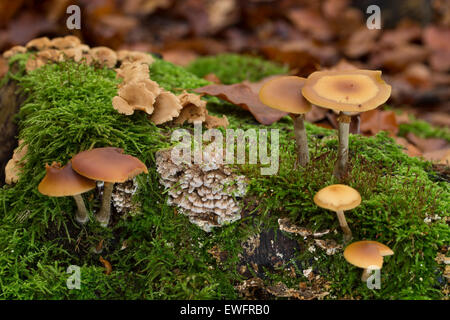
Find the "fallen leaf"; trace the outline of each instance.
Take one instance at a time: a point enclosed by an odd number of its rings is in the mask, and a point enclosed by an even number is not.
[[[334,34],[328,22],[324,19],[319,11],[312,8],[300,9],[294,9],[288,12],[287,16],[291,21],[299,30],[311,35],[314,39],[323,41],[327,41],[333,38]]]
[[[396,114],[392,111],[383,111],[376,109],[361,113],[361,124],[360,126],[361,132],[371,135],[375,135],[380,131],[388,131],[391,135],[395,135],[399,132],[398,124],[396,120]]]
[[[411,132],[410,132],[406,134],[406,139],[408,140],[421,150],[424,153],[430,152],[447,148],[449,144],[445,139],[431,138],[421,138]]]
[[[170,50],[166,50],[161,52],[162,55],[164,59],[165,60],[174,64],[179,65],[184,67],[188,65],[198,57],[198,54],[191,50],[179,49],[174,49]]]
[[[417,148],[412,144],[408,142],[405,138],[401,137],[393,137],[393,138],[396,142],[398,144],[403,147],[404,147],[404,153],[411,157],[417,157],[422,155],[422,154],[418,148]]]
[[[240,83],[241,84],[225,85],[220,85],[214,84],[198,88],[194,90],[196,92],[210,95],[218,97],[251,112],[255,119],[260,123],[265,125],[269,125],[279,120],[288,113],[277,110],[268,107],[259,101],[258,94],[252,90],[250,86]]]
[[[105,260],[101,255],[99,259],[99,260],[104,266],[106,270],[105,269],[105,274],[107,275],[111,274],[112,270],[112,267],[109,261]]]
[[[450,148],[445,148],[447,149],[443,149],[429,152],[423,154],[423,158],[429,161],[445,165],[450,166]]]

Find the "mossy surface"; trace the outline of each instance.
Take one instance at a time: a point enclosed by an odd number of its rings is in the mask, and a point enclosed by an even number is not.
[[[307,124],[312,161],[306,170],[293,171],[295,147],[291,120],[286,117],[266,129],[278,129],[280,134],[280,167],[277,176],[260,176],[260,165],[236,165],[234,169],[246,175],[250,182],[242,220],[207,234],[189,222],[187,218],[166,204],[167,195],[159,184],[154,162],[154,151],[170,145],[171,126],[159,128],[151,124],[141,112],[129,117],[118,114],[111,106],[117,83],[114,71],[67,62],[56,65],[48,65],[27,75],[20,71],[12,77],[18,81],[22,93],[28,97],[19,114],[20,137],[29,147],[25,168],[18,185],[0,188],[0,299],[234,299],[240,297],[234,288],[243,278],[236,269],[244,239],[262,229],[277,228],[277,218],[289,217],[296,223],[314,230],[333,229],[326,237],[341,242],[342,238],[335,214],[315,206],[311,198],[317,190],[335,181],[331,174],[337,147],[335,132]],[[280,281],[295,289],[300,281],[307,281],[300,270],[312,265],[317,272],[331,282],[329,298],[378,298],[383,299],[442,298],[442,273],[434,259],[440,247],[450,242],[449,226],[443,221],[449,211],[449,185],[436,179],[430,164],[403,154],[398,146],[382,132],[375,137],[350,136],[352,174],[347,183],[360,191],[363,199],[361,206],[346,213],[355,240],[370,239],[385,243],[395,251],[395,256],[385,258],[381,290],[369,290],[359,279],[361,271],[345,262],[340,252],[329,257],[319,249],[313,253],[303,249],[297,253],[299,269],[295,278],[283,265],[264,279],[267,285]],[[112,226],[106,229],[99,226],[93,217],[86,226],[79,226],[74,220],[75,205],[72,198],[48,198],[38,193],[37,186],[45,173],[44,164],[59,161],[64,163],[81,150],[109,145],[121,148],[145,162],[149,168],[149,174],[138,176],[139,190],[134,199],[142,208],[128,217],[113,217]],[[176,91],[204,85],[205,81],[179,67],[157,60],[150,70],[152,78],[168,89]],[[217,101],[208,105],[211,113],[227,115],[232,129],[261,127],[249,114],[232,105]],[[69,265],[81,266],[81,290],[68,290],[66,270]],[[104,243],[101,255],[112,264],[113,272],[108,276],[93,249],[103,239]],[[91,214],[101,205],[92,191],[84,196]],[[209,252],[214,247],[226,252],[227,259],[218,263]],[[307,248],[311,241],[290,235],[299,242],[302,248]],[[423,219],[428,215],[436,215],[442,218],[426,224]],[[26,57],[14,61],[20,65]]]
[[[186,69],[201,78],[208,74],[213,73],[219,78],[222,83],[227,84],[237,83],[246,80],[253,82],[260,80],[265,77],[277,74],[285,74],[289,71],[287,67],[256,57],[239,55],[237,54],[220,54],[220,55],[204,57],[199,58],[192,62]]]

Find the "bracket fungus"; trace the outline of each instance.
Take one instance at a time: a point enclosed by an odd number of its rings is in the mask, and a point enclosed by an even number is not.
[[[263,85],[259,92],[259,99],[266,105],[274,109],[288,112],[294,123],[294,130],[298,151],[298,162],[302,167],[306,166],[309,161],[309,154],[307,136],[304,123],[305,115],[307,112],[311,110],[311,105],[302,95],[302,88],[306,81],[306,79],[294,76],[283,76],[270,81]]]
[[[109,222],[111,211],[111,199],[113,188],[115,183],[122,183],[142,173],[148,173],[147,166],[138,159],[130,155],[123,154],[123,150],[119,148],[109,147],[97,148],[81,152],[73,157],[71,161],[74,170],[81,175],[90,179],[104,182],[104,191],[102,201],[102,206],[100,212],[96,215],[96,219],[100,222],[102,226],[107,226]]]
[[[338,123],[339,121],[339,142],[338,159],[335,167],[334,174],[340,181],[347,175],[348,159],[348,145],[349,131],[351,116],[361,112],[369,111],[376,108],[387,101],[391,92],[391,86],[385,83],[381,77],[381,71],[365,70],[358,70],[324,71],[318,71],[311,74],[302,89],[302,94],[312,104],[339,112]]]
[[[352,233],[347,223],[345,218],[344,211],[353,209],[358,206],[361,202],[361,197],[358,191],[346,185],[338,184],[334,184],[326,187],[318,191],[315,195],[313,199],[314,203],[318,206],[325,209],[331,210],[336,212],[340,225],[344,233],[344,242],[348,242],[352,237]]]
[[[241,218],[238,199],[244,196],[247,184],[244,176],[235,174],[226,166],[222,163],[223,155],[220,148],[216,148],[215,141],[203,150],[203,162],[194,164],[192,153],[190,161],[172,161],[177,158],[172,156],[173,149],[164,149],[156,153],[156,161],[157,171],[160,175],[160,182],[168,191],[168,204],[177,206],[180,212],[188,217],[190,222],[197,225],[206,232],[210,232],[212,228],[235,222]]]
[[[46,165],[46,175],[40,183],[37,190],[42,194],[52,197],[56,197],[73,196],[78,208],[76,216],[77,221],[82,224],[86,223],[89,219],[85,205],[81,194],[94,189],[96,185],[94,181],[80,175],[73,170],[70,162],[63,167],[58,163],[54,162],[51,166]]]
[[[352,243],[346,247],[343,254],[345,259],[351,264],[364,269],[361,280],[365,282],[370,275],[372,270],[378,270],[382,268],[383,262],[383,257],[386,256],[393,255],[394,253],[390,248],[383,244],[376,241],[367,241],[358,241]]]

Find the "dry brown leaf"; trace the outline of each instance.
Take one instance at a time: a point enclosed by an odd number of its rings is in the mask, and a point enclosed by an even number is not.
[[[450,166],[450,148],[445,148],[447,149],[443,149],[429,152],[423,154],[424,159],[425,159],[432,162]]]
[[[240,84],[226,85],[219,85],[215,84],[195,89],[194,91],[198,93],[202,93],[218,97],[241,107],[245,110],[249,110],[252,114],[258,122],[265,125],[269,125],[279,120],[288,114],[286,112],[282,112],[268,107],[259,101],[258,94],[251,89],[248,85],[241,83]]]
[[[323,41],[327,41],[333,38],[334,34],[328,22],[321,15],[320,11],[308,8],[300,9],[294,9],[288,12],[287,16],[298,29],[303,32],[310,34],[314,39]]]
[[[412,144],[408,142],[405,138],[401,137],[393,137],[393,138],[396,142],[398,144],[404,148],[404,153],[411,157],[417,157],[422,155],[422,154],[418,148],[417,148]]]
[[[8,63],[6,59],[2,57],[0,57],[0,79],[2,78],[8,73],[9,67]]]
[[[100,256],[99,260],[103,265],[105,268],[105,274],[107,275],[111,274],[112,270],[112,266],[110,262],[106,260],[101,256]]]
[[[376,135],[380,130],[388,131],[392,135],[396,135],[399,130],[397,121],[395,113],[392,111],[382,111],[377,109],[373,109],[375,110],[368,111],[361,114],[361,124],[360,126],[361,132],[371,135]]]
[[[421,138],[411,132],[410,132],[406,134],[406,139],[408,140],[421,150],[424,153],[430,152],[438,150],[445,149],[449,146],[449,144],[445,139],[431,138]]]

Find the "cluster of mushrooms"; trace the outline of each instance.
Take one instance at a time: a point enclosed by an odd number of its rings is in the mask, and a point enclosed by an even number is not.
[[[340,182],[348,175],[348,159],[349,149],[348,145],[351,116],[374,109],[388,100],[392,88],[381,79],[381,71],[350,69],[345,70],[327,70],[314,72],[307,79],[295,76],[285,76],[276,78],[268,82],[260,89],[259,96],[261,102],[272,108],[288,112],[294,122],[294,131],[297,147],[297,163],[304,168],[309,162],[309,154],[307,136],[304,123],[305,115],[311,109],[312,105],[330,109],[339,114],[337,119],[339,124],[338,131],[339,142],[338,155],[333,174]],[[348,243],[352,238],[352,233],[345,219],[344,211],[353,209],[361,203],[361,197],[358,191],[346,185],[340,184],[334,184],[326,187],[318,191],[314,197],[314,203],[319,207],[335,211],[344,234],[344,243]],[[361,280],[365,282],[370,274],[370,270],[382,268],[383,256],[392,255],[393,251],[385,245],[375,241],[358,241],[348,245],[344,251],[344,258],[350,263],[364,269]]]
[[[148,173],[147,167],[138,159],[130,155],[124,154],[122,149],[111,147],[106,147],[102,148],[96,148],[78,153],[64,166],[55,162],[51,165],[46,165],[46,174],[38,187],[39,193],[52,197],[59,197],[70,196],[74,197],[77,206],[76,221],[82,224],[86,223],[89,219],[85,204],[81,195],[86,192],[90,191],[96,187],[96,181],[100,181],[104,183],[104,188],[101,208],[96,217],[97,221],[104,227],[108,225],[111,213],[111,197],[115,183],[122,183],[127,181],[142,173]]]
[[[307,136],[304,123],[305,115],[311,109],[311,105],[330,109],[339,114],[337,119],[339,123],[339,142],[338,157],[333,174],[341,181],[347,174],[349,149],[348,144],[351,116],[374,109],[388,100],[392,88],[382,80],[380,71],[352,69],[354,70],[328,70],[313,72],[307,79],[295,76],[285,76],[274,79],[266,83],[259,91],[259,97],[262,103],[272,108],[287,112],[293,118],[295,136],[297,145],[298,159],[300,166],[305,167],[309,161],[309,154]]]

